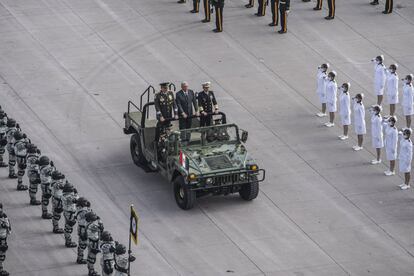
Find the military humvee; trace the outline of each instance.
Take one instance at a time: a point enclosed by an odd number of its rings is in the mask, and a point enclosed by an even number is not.
[[[192,129],[178,130],[178,120],[170,119],[170,127],[162,130],[159,141],[155,141],[157,122],[155,118],[155,106],[152,100],[156,90],[150,85],[141,96],[139,107],[132,102],[128,101],[128,110],[124,115],[125,121],[124,134],[131,134],[130,149],[133,161],[136,165],[158,172],[172,184],[176,202],[179,207],[185,210],[190,209],[194,206],[196,198],[207,194],[220,195],[225,195],[238,192],[241,198],[247,201],[255,199],[259,191],[259,183],[265,179],[265,170],[259,168],[255,161],[249,157],[245,144],[248,135],[246,131],[239,129],[236,124],[226,124],[226,117],[224,113],[212,114],[214,121],[214,125],[206,127],[200,127],[199,118],[192,116]],[[171,84],[170,89],[175,90],[175,86]]]

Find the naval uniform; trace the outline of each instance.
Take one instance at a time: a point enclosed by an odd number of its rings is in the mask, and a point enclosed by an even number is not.
[[[218,105],[214,94],[213,91],[208,91],[207,93],[203,91],[202,91],[198,93],[198,99],[199,111],[201,112],[205,112],[209,114],[213,113],[214,111],[218,110]],[[202,127],[206,126],[210,126],[212,121],[212,115],[209,115],[205,116],[201,114],[200,119],[200,126]]]
[[[156,113],[158,121],[156,129],[156,134],[155,141],[159,141],[160,132],[160,128],[164,128],[170,126],[170,121],[168,120],[173,118],[173,116],[177,115],[178,110],[177,107],[175,100],[174,94],[171,90],[166,92],[160,92],[156,94],[154,102],[155,104]],[[161,123],[160,119],[161,115],[165,120],[166,121],[162,122]]]
[[[216,17],[216,29],[213,31],[218,32],[222,32],[223,30],[223,16],[224,0],[214,0],[213,3],[215,9]]]
[[[290,7],[290,0],[280,0],[279,7],[281,23],[281,30],[278,32],[282,33],[286,33],[287,31],[287,12],[289,11]]]

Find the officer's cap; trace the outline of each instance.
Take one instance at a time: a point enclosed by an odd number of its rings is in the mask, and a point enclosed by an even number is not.
[[[170,83],[168,82],[164,82],[159,84],[161,85],[159,86],[164,87],[168,87]]]
[[[202,87],[210,87],[211,83],[212,82],[204,82],[203,84],[202,82]]]

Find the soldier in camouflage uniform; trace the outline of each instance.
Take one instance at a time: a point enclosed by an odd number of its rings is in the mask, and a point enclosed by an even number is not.
[[[61,234],[64,232],[62,228],[59,227],[59,221],[61,217],[61,215],[63,211],[63,190],[65,183],[65,177],[60,171],[56,170],[54,170],[51,174],[51,178],[52,180],[50,186],[51,186],[52,196],[52,205],[53,217],[52,219],[53,233],[57,234]]]
[[[100,252],[99,245],[100,238],[104,228],[103,224],[98,216],[92,211],[89,211],[85,216],[87,224],[86,229],[88,241],[88,259],[87,257],[88,265],[88,276],[98,276],[99,274],[95,271],[94,266],[96,259],[96,255]]]
[[[66,183],[63,188],[63,206],[65,222],[64,237],[65,235],[65,246],[69,248],[77,247],[76,243],[72,241],[71,235],[73,231],[73,227],[76,223],[76,204],[79,198],[76,190],[71,183],[66,181]]]
[[[30,204],[33,205],[40,205],[41,203],[40,201],[36,199],[36,194],[38,190],[38,185],[41,183],[40,178],[40,169],[38,163],[39,158],[41,153],[39,149],[33,144],[28,144],[27,147],[27,173],[29,180],[29,188]]]
[[[125,253],[127,253],[126,248],[123,244],[117,244],[115,250],[115,262],[114,269],[115,267],[115,272],[114,276],[128,276],[128,263],[131,262],[135,261],[135,257],[131,255],[130,257]]]
[[[15,154],[17,163],[18,172],[17,174],[18,178],[17,185],[17,190],[22,191],[27,190],[28,186],[23,184],[23,176],[24,176],[27,165],[27,146],[30,142],[30,141],[26,136],[25,134],[20,131],[16,131],[14,134],[14,138],[15,142],[13,145],[13,150]]]
[[[16,158],[13,146],[15,141],[14,138],[14,133],[19,130],[20,130],[19,126],[14,119],[10,118],[8,118],[7,125],[6,138],[7,136],[7,150],[9,154],[9,164],[8,162],[9,168],[9,178],[17,178],[17,176],[15,172]]]
[[[0,276],[8,276],[9,274],[8,272],[4,270],[3,266],[3,262],[5,261],[6,256],[6,252],[8,248],[7,242],[7,238],[11,233],[11,227],[10,222],[7,216],[3,211],[3,206],[1,202],[0,205]]]
[[[84,258],[84,250],[86,249],[87,245],[87,235],[86,228],[87,224],[86,219],[86,214],[90,212],[91,210],[90,206],[90,202],[85,198],[84,197],[80,197],[77,201],[76,206],[77,211],[76,212],[76,219],[78,223],[78,242],[77,259],[77,263],[80,264],[86,264],[87,262]]]
[[[101,261],[102,271],[102,276],[108,276],[113,275],[114,269],[114,255],[116,243],[113,239],[111,235],[108,231],[103,231],[102,234],[100,243],[99,247],[101,251],[102,255]]]
[[[48,209],[49,201],[52,195],[51,186],[50,188],[51,182],[51,175],[52,173],[55,169],[53,162],[46,156],[42,156],[39,158],[40,174],[41,183],[42,195],[42,218],[45,219],[50,219],[52,218],[52,214],[48,212]]]
[[[6,144],[7,146],[6,130],[7,132],[7,115],[0,107],[0,167],[7,167],[7,165],[4,161],[3,156],[4,158],[5,148]]]

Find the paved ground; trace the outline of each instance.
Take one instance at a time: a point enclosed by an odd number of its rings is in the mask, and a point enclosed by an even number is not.
[[[226,1],[224,34],[212,34],[213,24],[201,24],[202,15],[190,15],[191,4],[179,5],[169,0],[0,0],[0,104],[18,120],[29,135],[91,202],[117,240],[126,242],[128,237],[128,205],[134,203],[141,216],[140,246],[134,249],[137,259],[132,268],[135,275],[414,275],[414,196],[412,191],[399,191],[396,186],[403,181],[399,176],[387,178],[382,175],[386,165],[374,167],[368,164],[373,157],[368,137],[365,151],[356,153],[351,150],[355,137],[346,142],[337,141],[340,128],[325,129],[314,115],[318,106],[315,90],[316,67],[327,60],[338,73],[339,82],[350,81],[352,94],[363,92],[367,94],[366,105],[373,104],[371,57],[383,53],[387,64],[396,60],[400,65],[400,76],[414,71],[414,2],[407,0],[394,1],[402,6],[393,15],[385,16],[380,13],[383,5],[373,7],[360,0],[337,1],[337,18],[329,23],[322,19],[328,13],[311,11],[314,4],[293,0],[288,34],[280,36],[267,26],[271,17],[255,18],[253,10],[243,9],[243,1]],[[230,119],[250,131],[249,148],[269,174],[256,201],[247,203],[234,196],[201,199],[193,210],[185,212],[176,207],[170,186],[157,174],[147,174],[132,164],[129,153],[129,138],[122,133],[122,115],[129,99],[136,100],[146,86],[166,80],[177,82],[186,79],[196,90],[202,81],[211,80],[221,106]],[[6,266],[14,276],[41,275],[86,275],[86,267],[74,265],[75,251],[63,247],[63,237],[51,234],[51,224],[40,219],[40,208],[28,206],[28,194],[15,191],[15,182],[7,179],[4,169],[0,174],[0,196],[14,225]]]

